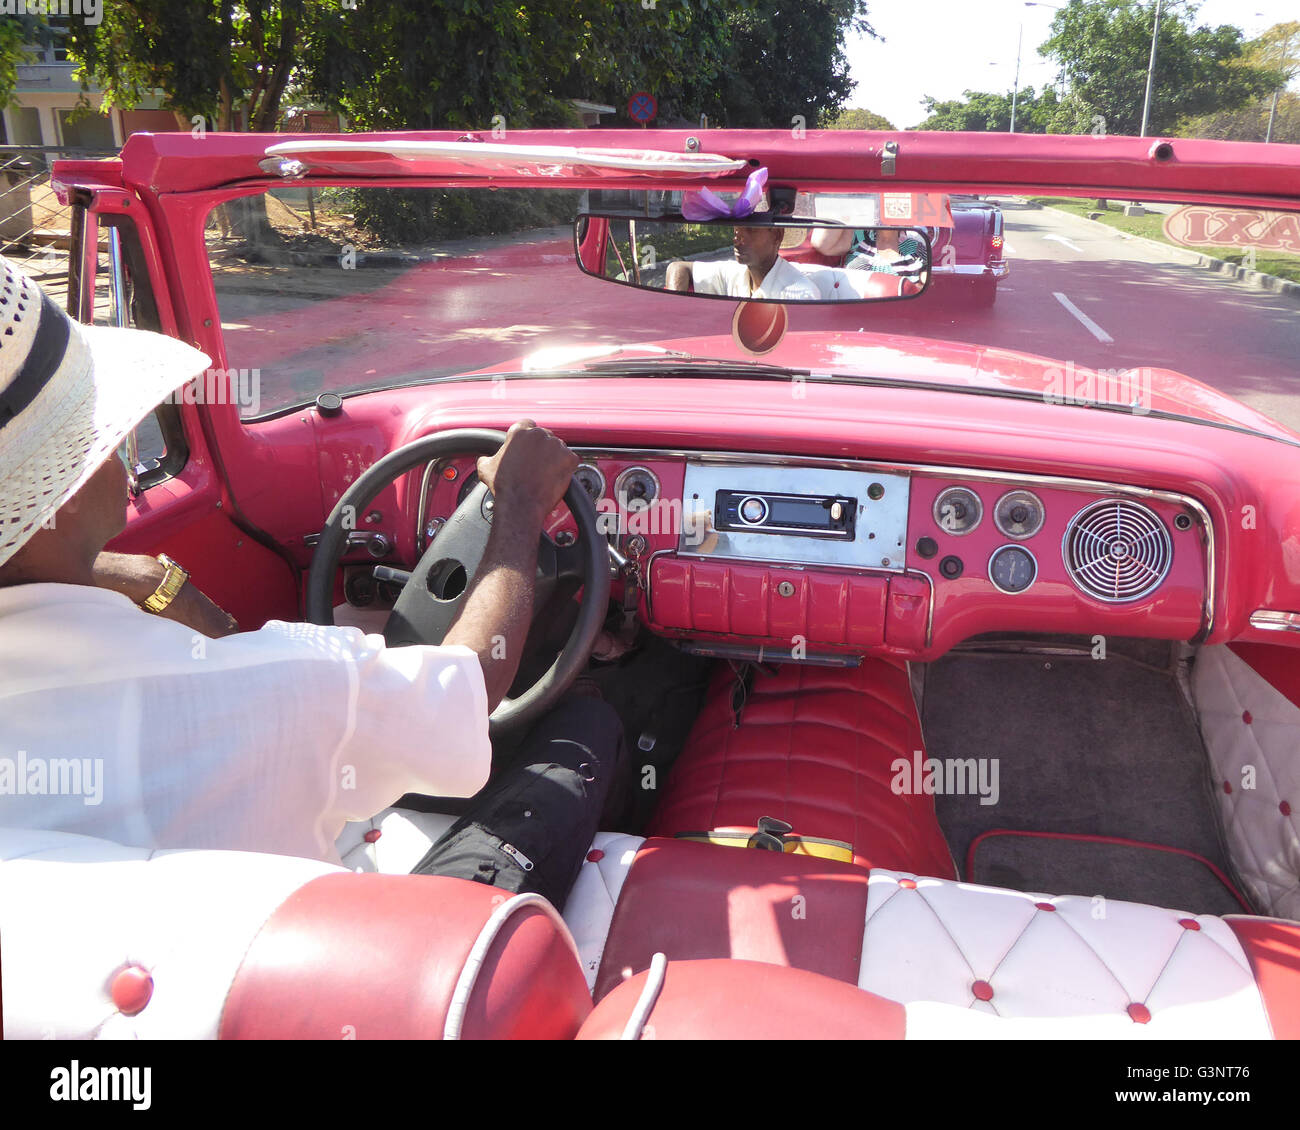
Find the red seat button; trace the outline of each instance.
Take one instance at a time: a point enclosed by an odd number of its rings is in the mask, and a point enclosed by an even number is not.
[[[917,888],[917,884],[915,880],[906,878],[899,880],[899,886],[904,889],[912,890]]]
[[[986,981],[982,980],[978,980],[972,983],[971,989],[972,993],[977,1000],[988,1001],[992,999],[994,995],[993,987]]]
[[[1037,902],[1034,906],[1038,909],[1047,912],[1053,912],[1057,909],[1051,902]]]
[[[1179,924],[1185,929],[1191,931],[1198,931],[1201,929],[1198,922],[1194,919],[1188,918],[1179,919]]]
[[[382,833],[380,829],[371,829],[364,834],[364,840],[368,843],[374,843],[381,837]]]
[[[1232,794],[1232,788],[1230,782],[1224,780],[1223,786],[1223,790],[1225,794]]]
[[[1145,1024],[1149,1022],[1151,1018],[1151,1014],[1149,1010],[1145,1005],[1138,1003],[1130,1003],[1127,1007],[1127,1011],[1132,1020],[1136,1023]]]
[[[1248,711],[1243,711],[1242,718],[1243,722],[1248,725],[1252,724],[1253,720],[1252,714]]]
[[[153,989],[153,981],[151,975],[139,965],[128,965],[115,975],[110,986],[110,995],[115,1005],[122,1014],[129,1016],[133,1016],[141,1012],[150,1001]]]
[[[1279,804],[1279,810],[1282,815],[1287,816],[1291,816],[1292,808],[1288,801],[1282,800]]]
[[[586,860],[590,862],[598,862],[605,857],[602,849],[592,849],[587,853]]]

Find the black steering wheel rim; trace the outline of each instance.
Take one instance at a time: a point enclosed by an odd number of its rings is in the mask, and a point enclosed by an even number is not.
[[[504,432],[487,429],[454,429],[420,438],[379,459],[352,483],[342,495],[328,517],[313,555],[306,586],[306,619],[313,623],[332,626],[334,581],[350,528],[355,530],[355,520],[346,525],[343,517],[361,515],[380,492],[401,476],[432,461],[454,455],[494,455],[507,438]],[[584,591],[578,615],[568,638],[553,664],[533,686],[516,698],[503,700],[488,720],[493,735],[531,723],[553,706],[584,668],[606,615],[610,584],[607,546],[598,528],[594,504],[579,483],[573,479],[563,497],[577,523]]]

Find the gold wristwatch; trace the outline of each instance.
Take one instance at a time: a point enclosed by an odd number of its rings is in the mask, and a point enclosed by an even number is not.
[[[164,554],[159,554],[156,559],[166,568],[163,578],[153,593],[139,605],[145,611],[156,614],[164,612],[171,604],[189,579],[189,575],[175,560]]]

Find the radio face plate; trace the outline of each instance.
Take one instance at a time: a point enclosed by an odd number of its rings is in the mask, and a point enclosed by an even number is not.
[[[880,569],[900,572],[904,570],[911,477],[905,474],[793,465],[722,463],[688,460],[685,471],[682,530],[677,551],[686,556],[737,558],[781,563]],[[856,504],[854,511],[827,523],[827,529],[773,529],[782,513],[813,512],[820,501]],[[752,497],[765,501],[763,521],[749,525],[739,516],[714,520],[718,504],[730,502],[736,507]],[[780,500],[796,500],[784,508]]]

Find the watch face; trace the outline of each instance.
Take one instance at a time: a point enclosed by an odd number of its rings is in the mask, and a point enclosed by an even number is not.
[[[993,584],[1002,591],[1011,594],[1023,592],[1033,584],[1037,574],[1037,563],[1032,554],[1026,549],[1017,545],[1007,545],[996,550],[989,561],[989,576]]]

